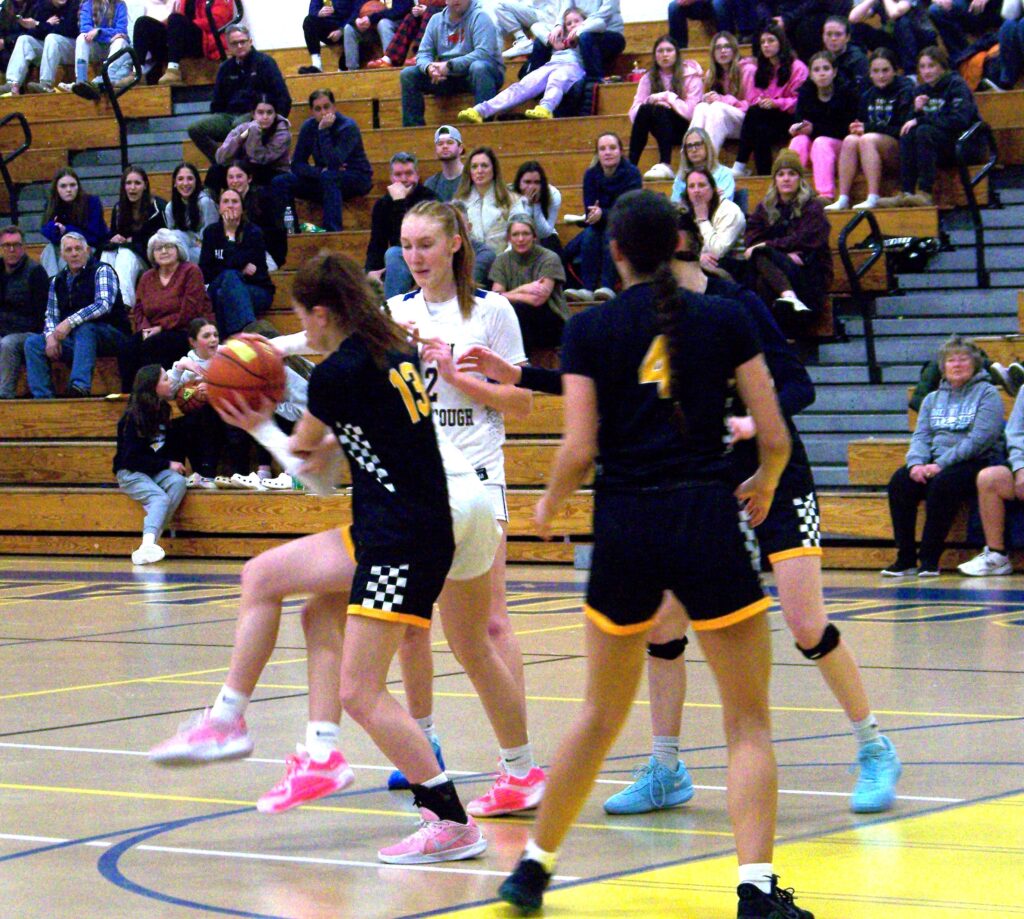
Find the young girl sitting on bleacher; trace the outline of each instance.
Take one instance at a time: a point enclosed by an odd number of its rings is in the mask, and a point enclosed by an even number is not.
[[[193,471],[187,482],[189,488],[217,488],[214,479],[224,438],[223,423],[209,403],[203,374],[219,345],[219,335],[215,324],[201,317],[192,320],[188,329],[189,353],[174,363],[168,373],[171,392],[183,414],[179,422]]]
[[[137,282],[142,273],[149,267],[148,254],[149,241],[156,231],[164,227],[164,210],[167,201],[151,194],[148,174],[142,167],[130,166],[122,174],[119,199],[111,211],[111,233],[101,260],[112,266],[117,274],[124,303],[130,308],[135,304]]]
[[[40,232],[50,244],[44,247],[40,257],[40,263],[52,279],[65,266],[60,254],[60,242],[65,233],[73,231],[81,233],[94,253],[98,253],[107,241],[109,233],[104,217],[103,205],[98,196],[87,193],[82,187],[78,175],[71,169],[66,167],[58,170],[51,183]]]
[[[201,250],[201,237],[206,228],[219,220],[217,205],[206,189],[201,187],[199,170],[192,163],[181,163],[175,169],[172,175],[171,199],[164,209],[164,217],[167,228],[175,233],[187,250],[190,262],[198,264]]]
[[[276,112],[273,100],[268,95],[261,95],[258,99],[251,118],[232,129],[216,152],[216,164],[211,166],[207,175],[206,184],[218,192],[226,186],[225,176],[227,167],[232,164],[244,164],[249,168],[254,185],[268,186],[275,176],[289,170],[292,136],[290,121]]]
[[[691,128],[702,128],[707,132],[716,149],[720,149],[726,139],[738,139],[752,92],[756,64],[752,58],[740,58],[739,44],[735,36],[728,32],[720,32],[712,38],[711,45],[712,55],[710,64],[704,76],[704,93],[701,101],[695,106],[690,124]]]

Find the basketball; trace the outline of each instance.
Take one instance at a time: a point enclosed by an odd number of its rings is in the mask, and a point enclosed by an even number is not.
[[[375,14],[383,12],[387,9],[387,5],[381,0],[368,0],[361,5],[359,12],[359,17],[368,17]]]
[[[261,397],[265,397],[277,404],[283,398],[285,387],[285,373],[282,359],[269,343],[257,336],[243,333],[229,339],[214,355],[206,368],[205,379],[209,401],[216,407],[226,402],[230,406],[232,393],[236,393],[246,399],[253,408],[259,408]]]

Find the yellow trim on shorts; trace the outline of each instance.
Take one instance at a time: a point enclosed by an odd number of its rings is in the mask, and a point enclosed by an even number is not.
[[[348,614],[419,627],[420,628],[429,629],[431,625],[430,619],[396,611],[385,611],[368,608],[358,604],[350,604],[347,609]]]
[[[604,633],[616,636],[630,636],[649,630],[653,625],[655,616],[644,622],[624,626],[614,623],[605,615],[584,603],[583,611],[586,617],[599,629]]]
[[[351,524],[347,524],[339,527],[344,546],[347,553],[353,562],[357,561],[357,557],[355,545],[351,532]]]
[[[820,547],[798,547],[775,553],[769,554],[768,561],[772,564],[792,558],[801,557],[819,557],[823,556],[823,549]]]
[[[765,597],[754,603],[721,617],[705,620],[692,619],[691,624],[695,631],[716,630],[729,627],[768,610],[771,602],[769,598]]]

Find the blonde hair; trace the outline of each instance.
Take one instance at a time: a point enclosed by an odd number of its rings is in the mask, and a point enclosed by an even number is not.
[[[762,201],[765,211],[770,223],[773,224],[779,220],[781,216],[779,208],[779,196],[774,177]],[[794,218],[800,218],[807,203],[814,198],[814,193],[805,178],[801,177],[800,184],[796,194],[792,200],[792,214]]]
[[[434,221],[445,235],[450,239],[458,236],[462,243],[452,256],[452,267],[460,313],[464,320],[469,320],[475,304],[476,285],[474,279],[475,255],[470,237],[468,223],[464,214],[461,210],[450,203],[432,200],[420,202],[406,213],[405,221],[412,217],[422,217]]]
[[[725,31],[714,34],[711,40],[711,59],[707,70],[704,75],[704,87],[706,92],[717,92],[738,97],[741,89],[741,82],[740,54],[738,40],[732,33]],[[724,71],[714,58],[714,49],[720,39],[725,39],[733,51],[733,59]]]
[[[463,172],[459,185],[453,197],[462,200],[467,200],[473,187],[471,175],[471,166],[473,158],[478,155],[485,155],[490,161],[492,168],[492,185],[496,202],[502,209],[507,217],[513,205],[513,200],[505,183],[502,178],[500,163],[494,150],[490,147],[480,146],[471,151],[466,160],[466,167]]]

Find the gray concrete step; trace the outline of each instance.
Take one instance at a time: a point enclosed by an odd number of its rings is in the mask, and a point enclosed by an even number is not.
[[[808,435],[813,433],[844,432],[860,437],[873,435],[886,436],[898,436],[908,432],[905,398],[899,411],[892,411],[884,413],[838,414],[831,412],[813,413],[813,406],[795,419],[797,428],[801,435]]]
[[[991,314],[1006,311],[1016,310],[1016,290],[994,289],[981,290],[974,288],[961,288],[952,290],[942,289],[937,281],[937,288],[933,293],[909,292],[901,296],[879,298],[876,303],[880,306],[887,306],[891,303],[908,305],[912,308],[922,305],[940,307],[944,310],[958,311],[966,315],[974,315],[979,312]]]
[[[816,402],[805,412],[818,414],[844,412],[880,412],[895,411],[906,405],[906,387],[898,384],[883,384],[875,386],[853,385],[823,385],[816,387]]]
[[[962,314],[949,318],[947,328],[939,330],[945,335],[954,332],[972,335],[1012,334],[1019,331],[1017,315],[977,317]],[[879,337],[935,335],[937,323],[935,319],[923,318],[889,318],[875,320],[873,324],[874,334]],[[844,319],[844,325],[848,334],[860,338],[863,334],[863,319]]]
[[[973,267],[971,271],[927,272],[916,274],[904,274],[899,277],[900,288],[909,293],[918,290],[931,290],[939,286],[943,288],[977,288],[977,276]],[[1024,270],[1019,270],[999,269],[988,266],[989,274],[989,282],[991,288],[1019,288],[1024,285]]]
[[[859,364],[829,365],[814,365],[807,368],[814,385],[856,384],[867,385],[869,381],[866,364],[863,359]],[[884,383],[901,383],[914,384],[920,376],[920,364],[893,364],[882,367]]]

